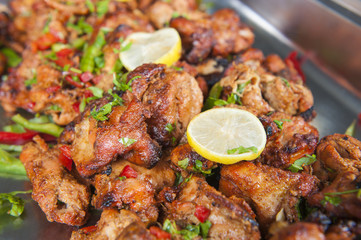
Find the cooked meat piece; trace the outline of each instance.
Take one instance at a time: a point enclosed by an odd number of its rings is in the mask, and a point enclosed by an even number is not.
[[[214,41],[214,45],[212,51],[212,56],[219,56],[226,57],[230,54],[238,53],[248,48],[253,44],[254,40],[254,35],[252,31],[246,25],[242,23],[237,13],[230,9],[222,9],[215,12],[212,16],[212,26]]]
[[[325,137],[321,139],[317,147],[316,152],[318,161],[313,165],[314,173],[321,181],[326,182],[332,181],[338,174],[346,172],[355,172],[359,174],[361,169],[361,142],[358,140],[350,136],[342,134],[334,134]]]
[[[25,145],[20,157],[20,159],[24,165],[28,176],[33,186],[32,198],[37,202],[46,215],[47,219],[51,222],[55,221],[61,223],[78,226],[84,224],[86,220],[88,207],[90,199],[90,191],[88,187],[83,184],[64,168],[59,159],[60,150],[58,145],[49,150],[48,145],[38,136],[33,139],[37,142],[35,143],[29,143]]]
[[[312,154],[315,150],[318,142],[319,134],[316,128],[312,126],[301,117],[295,116],[291,116],[285,113],[275,112],[268,116],[261,116],[260,119],[263,124],[267,134],[267,141],[266,146],[258,160],[259,161],[265,164],[276,167],[286,169],[296,161],[307,154]],[[278,127],[276,123],[278,123]]]
[[[192,177],[187,183],[183,183],[182,188],[164,189],[160,194],[160,199],[164,204],[165,218],[176,221],[176,222],[180,227],[184,228],[189,224],[199,224],[200,220],[195,215],[197,208],[206,208],[211,211],[208,219],[212,224],[208,234],[208,239],[260,239],[260,235],[257,222],[254,219],[255,215],[244,200],[236,197],[227,198],[206,183],[204,179],[196,177]]]
[[[7,60],[5,56],[1,53],[0,54],[0,76],[2,76],[5,72],[6,67],[7,63]]]
[[[82,176],[89,176],[104,169],[104,167],[110,163],[118,156],[137,164],[147,167],[153,167],[159,160],[160,152],[160,148],[157,142],[151,139],[147,133],[147,126],[144,120],[150,115],[145,109],[141,102],[134,98],[124,106],[117,106],[112,108],[108,121],[98,122],[93,118],[89,116],[90,110],[97,110],[107,102],[107,96],[93,104],[98,106],[90,106],[86,109],[87,114],[83,114],[83,118],[79,123],[74,126],[74,140],[71,147],[71,154],[77,169]]]
[[[156,221],[158,216],[158,210],[156,207],[156,202],[153,195],[165,187],[173,185],[175,179],[175,175],[168,162],[162,161],[153,168],[149,170],[126,161],[121,160],[112,164],[109,169],[110,169],[111,173],[107,171],[104,173],[96,175],[93,180],[93,184],[95,188],[95,196],[94,194],[92,204],[97,208],[115,207],[122,208],[126,206],[131,210],[137,213],[142,219],[142,221],[148,223]],[[120,179],[121,176],[130,176],[125,172],[134,170],[136,173],[132,178]],[[130,166],[132,170],[128,170]]]
[[[302,173],[294,173],[265,165],[250,163],[252,162],[241,162],[233,165],[224,165],[221,170],[221,179],[219,185],[219,190],[227,196],[234,195],[245,199],[255,212],[257,221],[259,222],[262,230],[266,231],[271,223],[275,220],[276,215],[281,211],[284,211],[286,219],[291,222],[299,220],[296,208],[297,203],[300,197],[306,197],[317,190],[317,185],[318,181],[316,177]]]
[[[72,232],[71,240],[85,240],[87,239],[106,240],[137,239],[156,239],[147,230],[144,225],[136,214],[130,211],[126,210],[104,209],[102,213],[101,218],[95,226],[87,227]],[[133,236],[137,236],[137,238],[125,238],[125,234],[129,234],[130,232]]]
[[[327,240],[331,240],[350,239],[358,239],[361,235],[361,225],[360,221],[356,222],[351,220],[342,220],[338,223],[333,225],[328,228],[325,235]]]
[[[346,218],[354,218],[361,219],[361,199],[358,195],[360,191],[359,188],[361,184],[361,177],[359,173],[351,172],[346,172],[344,173],[340,173],[329,186],[327,186],[317,193],[313,195],[308,198],[308,203],[312,206],[316,206],[320,208],[324,208],[327,212],[334,216]]]
[[[239,104],[240,103],[242,104],[241,108],[249,110],[257,115],[261,115],[266,114],[271,111],[273,111],[273,109],[263,98],[260,86],[260,76],[253,70],[249,67],[243,64],[239,64],[237,65],[233,65],[231,69],[227,70],[227,75],[221,79],[220,84],[223,88],[223,98],[226,99],[232,94],[235,99],[235,102]]]
[[[311,91],[302,84],[289,81],[287,79],[280,77],[276,77],[272,75],[263,75],[261,81],[261,86],[262,94],[271,107],[278,111],[287,113],[291,115],[297,115],[307,111],[312,108],[314,104],[313,97]],[[315,118],[315,113],[311,115]],[[312,119],[306,119],[311,121]]]
[[[184,71],[177,71],[160,64],[144,64],[127,75],[128,82],[132,80],[132,90],[136,97],[142,101],[146,108],[148,108],[151,114],[150,118],[146,120],[149,128],[150,136],[163,146],[174,146],[182,138],[191,119],[201,111],[203,100],[202,93],[196,80],[190,75]]]
[[[198,153],[193,150],[191,146],[187,143],[186,144],[180,145],[173,149],[170,156],[171,161],[177,168],[179,170],[183,169],[192,172],[199,172],[199,170],[195,170],[195,164],[196,160],[199,160],[202,164],[202,170],[208,170],[217,167],[217,163],[208,160],[199,155]],[[188,162],[185,169],[184,168],[179,166],[179,161],[185,160],[183,159],[188,159]]]
[[[324,234],[323,235],[323,230],[319,225],[311,223],[299,222],[290,225],[280,230],[275,235],[270,238],[270,240],[301,240],[305,239],[320,240],[326,240],[326,238]]]

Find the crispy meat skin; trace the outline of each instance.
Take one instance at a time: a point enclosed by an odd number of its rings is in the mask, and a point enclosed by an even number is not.
[[[96,226],[96,230],[88,233],[86,229],[80,229],[72,232],[71,240],[110,240],[114,240],[129,239],[125,238],[124,234],[129,233],[132,229],[132,234],[136,236],[134,239],[139,239],[146,240],[155,239],[146,229],[144,225],[136,214],[132,212],[127,210],[105,209],[102,213],[101,217]]]
[[[260,119],[263,124],[267,134],[268,139],[267,140],[266,146],[260,157],[257,161],[272,166],[284,169],[288,168],[292,164],[298,159],[307,154],[312,154],[315,150],[318,142],[319,134],[317,129],[308,123],[301,117],[295,116],[291,116],[284,113],[276,112],[268,116],[261,116]],[[283,122],[282,129],[281,129],[275,124],[275,120]]]
[[[160,64],[145,64],[132,71],[127,78],[129,82],[133,78],[132,87],[134,95],[149,109],[151,114],[150,118],[146,120],[149,129],[150,136],[163,146],[174,146],[184,134],[188,124],[193,117],[201,111],[203,96],[198,84],[194,77],[183,71],[177,71]],[[169,126],[172,126],[173,130],[169,132]]]
[[[38,136],[33,139],[37,142],[25,145],[20,157],[20,159],[24,165],[28,176],[33,186],[32,198],[37,202],[47,217],[48,221],[54,221],[71,225],[76,225],[78,226],[84,224],[86,220],[88,207],[90,199],[90,189],[75,178],[63,167],[58,158],[59,158],[60,151],[56,145],[53,149],[49,149],[45,142]]]
[[[316,177],[302,173],[294,173],[271,167],[266,165],[256,164],[249,162],[241,162],[236,164],[223,166],[221,170],[221,179],[219,185],[220,191],[227,196],[234,195],[245,199],[255,212],[257,221],[260,223],[261,229],[265,231],[275,219],[277,213],[283,209],[288,221],[298,221],[298,216],[295,207],[300,197],[306,197],[317,189],[317,185],[318,181]]]
[[[323,230],[319,225],[311,223],[299,222],[290,225],[280,230],[275,235],[270,238],[270,240],[301,240],[305,239],[316,240],[325,240],[326,238],[324,234],[323,235]]]
[[[141,217],[143,222],[156,222],[158,215],[158,211],[154,197],[155,193],[160,191],[164,187],[173,185],[175,178],[175,174],[170,168],[168,162],[162,161],[153,168],[149,170],[126,161],[119,161],[111,164],[111,172],[110,176],[105,173],[96,175],[92,181],[96,191],[93,197],[92,204],[97,208],[117,207],[121,208],[129,205],[129,209],[137,213]],[[138,174],[137,178],[129,178],[122,180],[119,179],[121,173],[125,166],[130,165]]]
[[[246,202],[242,199],[234,197],[230,198],[227,198],[206,183],[204,179],[196,177],[192,177],[190,181],[182,186],[181,189],[174,189],[166,188],[161,192],[159,197],[162,202],[164,202],[166,217],[171,220],[175,220],[177,224],[183,228],[189,224],[200,224],[199,220],[194,215],[196,206],[199,205],[207,208],[211,211],[208,219],[212,224],[208,236],[211,239],[260,239],[260,235],[257,222],[254,219],[254,214]]]

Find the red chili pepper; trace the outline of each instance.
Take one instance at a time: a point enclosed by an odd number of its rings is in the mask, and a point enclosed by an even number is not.
[[[89,72],[85,72],[81,74],[80,77],[79,77],[82,82],[88,82],[94,78],[93,74]]]
[[[57,65],[64,68],[67,65],[71,66],[73,63],[69,58],[65,57],[59,57],[58,59],[54,61]]]
[[[206,221],[210,214],[210,210],[208,208],[198,205],[197,205],[195,210],[195,214],[194,214],[198,219],[200,222],[204,223]]]
[[[87,234],[93,232],[97,230],[97,225],[92,225],[94,226],[90,226],[82,228],[81,231],[85,234]]]
[[[305,83],[305,76],[301,67],[302,64],[305,59],[298,59],[297,56],[297,51],[293,51],[286,57],[285,61],[287,62],[288,61],[292,62],[294,67],[297,71],[301,77],[304,83]]]
[[[61,153],[60,151],[59,159],[60,161],[66,169],[67,168],[70,172],[72,168],[73,159],[72,161],[71,155],[71,151],[69,146],[65,145],[64,145],[60,147]]]
[[[29,102],[28,104],[27,102],[26,108],[27,106],[27,111],[28,109],[31,113],[32,112],[36,104],[35,102]]]
[[[77,102],[72,105],[72,106],[75,112],[79,113],[80,111],[79,106],[80,108],[80,102]]]
[[[61,50],[57,52],[56,51],[56,56],[60,58],[63,57],[69,57],[73,52],[73,50],[68,48],[66,48]]]
[[[84,93],[84,95],[86,98],[93,97],[93,93],[89,90],[85,90]]]
[[[149,229],[150,233],[155,236],[156,236],[157,239],[171,239],[171,234],[167,232],[166,232],[158,227],[154,226],[151,226]]]
[[[101,76],[97,75],[99,76],[94,77],[92,80],[92,81],[94,84],[98,84],[101,80]]]
[[[49,93],[53,93],[59,90],[60,88],[61,90],[61,86],[57,85],[58,86],[52,86],[47,88],[46,91]]]
[[[122,171],[120,175],[121,177],[125,176],[127,178],[135,178],[139,175],[138,174],[133,168],[128,165],[126,165]]]
[[[75,81],[74,81],[70,75],[67,75],[65,78],[66,81],[70,84],[76,87],[81,88],[84,86],[80,83]]]
[[[38,133],[34,131],[27,131],[24,133],[20,133],[4,132],[0,132],[0,142],[1,144],[18,145],[22,145],[28,142],[31,142],[34,136],[38,135]]]
[[[43,35],[36,40],[36,48],[39,50],[44,50],[49,49],[52,45],[53,44],[60,41],[60,39],[56,36],[50,33],[47,33]]]

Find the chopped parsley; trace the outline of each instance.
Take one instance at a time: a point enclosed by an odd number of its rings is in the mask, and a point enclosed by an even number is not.
[[[180,172],[176,172],[176,176],[175,183],[174,182],[175,186],[176,186],[180,185],[183,181],[184,180]]]
[[[33,192],[30,190],[28,191],[16,191],[8,193],[0,193],[0,208],[3,209],[5,208],[8,209],[7,213],[12,216],[17,217],[21,215],[23,213],[24,209],[25,200],[15,195],[20,194],[24,194]]]
[[[186,183],[190,181],[193,175],[194,174],[190,174],[184,181]]]
[[[297,172],[303,170],[303,166],[307,166],[312,164],[317,161],[315,154],[311,155],[306,154],[306,156],[296,160],[288,169],[293,172]]]
[[[186,240],[191,240],[198,236],[200,236],[204,239],[206,239],[208,235],[210,229],[212,225],[212,223],[208,220],[203,223],[199,223],[198,225],[187,225],[184,229],[180,230],[178,230],[177,226],[175,222],[176,221],[171,221],[168,219],[166,219],[163,224],[163,230],[173,235],[182,235],[183,239]]]
[[[340,192],[334,192],[324,193],[324,198],[321,202],[321,203],[324,207],[327,202],[335,206],[338,206],[342,201],[342,200],[338,195],[350,194],[355,193],[357,194],[357,198],[360,198],[361,196],[361,189],[359,188],[355,188],[357,189],[353,189]]]
[[[208,176],[206,175],[211,175],[212,173],[212,169],[204,170],[203,169],[203,163],[199,160],[195,160],[195,163],[193,167],[193,171],[202,173],[203,175]]]
[[[124,92],[128,90],[131,92],[132,92],[132,90],[131,86],[132,82],[136,79],[141,78],[141,76],[135,76],[127,82],[126,83],[127,74],[121,75],[123,76],[119,79],[117,79],[117,76],[114,72],[113,77],[113,82],[117,90],[124,91]]]
[[[275,120],[273,121],[277,126],[281,131],[283,128],[283,122],[279,120]]]
[[[170,133],[172,133],[176,126],[176,124],[174,124],[174,126],[170,123],[169,123],[165,126],[165,130]]]
[[[32,85],[37,83],[37,75],[35,70],[33,69],[32,68],[33,77],[30,79],[24,81],[25,86],[28,87],[32,86]]]
[[[98,110],[97,111],[95,106],[91,112],[91,116],[98,121],[103,121],[108,120],[108,117],[105,115],[107,115],[111,112],[112,108],[112,104],[111,103],[107,103]]]
[[[183,67],[171,66],[171,68],[175,69],[177,71],[183,71],[184,70]]]
[[[239,148],[235,148],[227,150],[227,154],[240,154],[250,152],[257,153],[258,149],[255,147],[254,146],[248,147],[247,148],[242,146],[237,147]]]
[[[126,176],[122,176],[118,178],[121,182],[122,181],[128,178]]]
[[[91,13],[95,12],[95,7],[92,1],[91,0],[87,0],[85,1],[86,5]]]
[[[48,108],[49,110],[58,111],[62,111],[62,108],[59,106],[54,104],[54,105],[49,106]]]
[[[94,31],[93,27],[89,24],[85,22],[85,17],[80,17],[77,23],[75,24],[70,21],[68,22],[66,26],[69,28],[74,29],[77,33],[81,35],[84,34],[90,34]]]
[[[131,139],[129,138],[125,137],[118,140],[122,145],[124,145],[126,147],[128,147],[134,143],[138,141],[135,139]]]
[[[178,161],[178,166],[185,170],[188,166],[189,164],[189,158],[185,158],[185,159]]]
[[[285,83],[287,87],[290,87],[289,81],[286,79],[281,77],[281,80]]]
[[[88,88],[92,93],[96,99],[102,98],[103,96],[103,90],[97,87],[91,86],[92,87],[88,87]]]
[[[110,0],[101,0],[96,3],[96,12],[98,17],[103,17],[108,11],[108,7]]]

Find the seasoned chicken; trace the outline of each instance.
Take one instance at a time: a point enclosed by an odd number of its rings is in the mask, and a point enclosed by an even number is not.
[[[299,222],[297,222],[279,230],[275,235],[270,238],[270,240],[301,240],[305,239],[316,240],[326,240],[326,238],[324,234],[323,233],[323,229],[319,225],[311,223]]]
[[[25,145],[20,157],[20,159],[24,165],[28,176],[33,186],[32,198],[37,202],[50,222],[54,221],[70,225],[75,225],[79,226],[84,224],[87,218],[88,207],[90,200],[90,189],[64,168],[59,159],[60,150],[58,145],[50,149],[44,141],[38,135],[34,139],[37,143],[29,143]]]
[[[318,142],[319,134],[317,129],[305,121],[302,117],[296,116],[291,116],[287,114],[278,112],[273,112],[269,116],[265,115],[260,117],[259,118],[263,124],[267,134],[267,141],[266,146],[261,155],[257,161],[272,166],[285,169],[292,165],[296,160],[301,158],[307,154],[312,154],[315,150]]]
[[[158,215],[158,210],[156,206],[155,194],[165,187],[173,185],[175,179],[175,175],[167,162],[162,161],[153,168],[149,170],[126,161],[121,160],[112,164],[109,170],[95,176],[92,181],[95,189],[95,193],[93,196],[92,205],[98,208],[116,207],[121,208],[127,207],[138,214],[141,218],[143,222],[149,223],[156,222]]]
[[[296,208],[297,203],[300,197],[306,197],[316,191],[318,180],[316,177],[302,173],[294,173],[265,165],[251,163],[246,161],[231,165],[226,165],[221,168],[221,179],[219,185],[220,191],[227,196],[236,196],[245,199],[255,212],[257,221],[259,222],[262,230],[266,231],[271,223],[275,220],[277,214],[283,211],[287,220],[291,222],[298,221],[298,216]]]
[[[73,232],[70,240],[117,240],[128,239],[151,240],[156,239],[146,228],[138,216],[134,213],[128,210],[104,209],[102,213],[101,218],[95,226],[86,227]]]
[[[131,85],[134,95],[143,103],[145,107],[149,109],[151,116],[145,121],[148,124],[150,136],[163,146],[174,146],[182,138],[191,119],[201,111],[203,100],[202,93],[196,80],[190,75],[184,71],[177,71],[160,64],[144,64],[127,75],[128,82],[132,81]]]
[[[190,224],[199,224],[201,219],[204,221],[208,219],[211,223],[207,239],[260,239],[260,233],[258,229],[258,224],[254,219],[255,215],[244,200],[236,197],[227,198],[206,183],[204,179],[193,176],[188,182],[182,184],[181,187],[169,188],[165,188],[160,194],[159,198],[164,203],[165,217],[170,220],[175,220],[178,225],[183,228]],[[209,214],[206,219],[198,214],[206,210]]]

